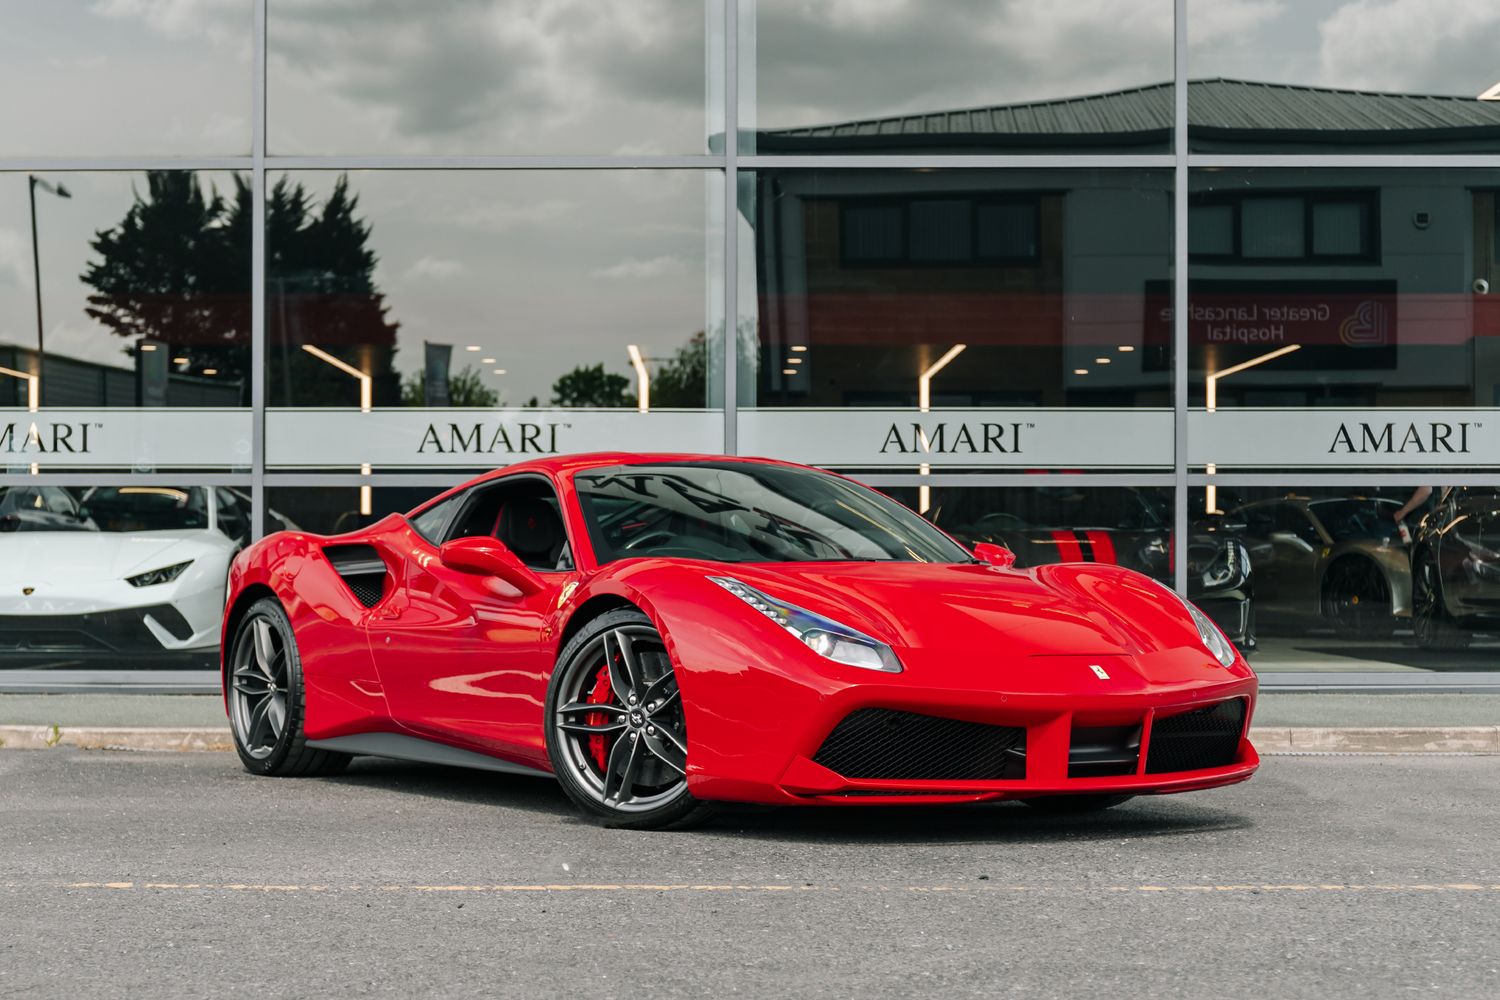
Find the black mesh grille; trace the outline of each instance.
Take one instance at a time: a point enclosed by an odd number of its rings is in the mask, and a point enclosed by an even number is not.
[[[1021,778],[1025,775],[1025,729],[984,724],[883,709],[861,709],[844,718],[821,745],[813,760],[846,778],[871,779],[982,780]]]
[[[345,577],[346,582],[350,589],[363,606],[372,607],[378,603],[383,596],[385,576],[381,575],[372,575]]]
[[[1245,703],[1244,699],[1233,699],[1205,708],[1156,719],[1151,728],[1146,771],[1150,773],[1185,771],[1226,766],[1235,761],[1244,721]]]
[[[384,596],[387,574],[386,565],[374,548],[367,545],[353,544],[329,547],[324,550],[334,568],[360,603],[366,607],[374,607]]]

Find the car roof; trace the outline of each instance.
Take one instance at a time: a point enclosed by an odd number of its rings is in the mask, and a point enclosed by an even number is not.
[[[806,467],[769,458],[715,454],[638,452],[593,452],[542,457],[506,466],[478,477],[475,481],[482,481],[508,475],[531,472],[557,476],[570,476],[580,471],[624,465],[736,463],[770,465],[799,468]]]

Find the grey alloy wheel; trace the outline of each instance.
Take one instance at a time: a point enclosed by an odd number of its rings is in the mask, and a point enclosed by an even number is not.
[[[231,719],[237,741],[245,754],[257,760],[267,759],[283,740],[288,716],[288,694],[290,686],[289,654],[281,633],[267,614],[255,612],[242,625],[241,640],[236,646],[231,667]]]
[[[658,811],[686,797],[687,742],[681,700],[670,659],[658,631],[647,622],[629,621],[612,625],[593,636],[562,665],[551,720],[554,742],[562,757],[556,766],[567,769],[571,783],[597,806],[614,814],[640,814]]]

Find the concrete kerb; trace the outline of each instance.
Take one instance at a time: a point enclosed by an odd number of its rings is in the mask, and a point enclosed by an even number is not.
[[[1406,728],[1252,727],[1251,740],[1263,755],[1310,753],[1425,753],[1500,754],[1500,726]],[[174,751],[232,751],[233,745],[228,727],[112,727],[61,726],[55,725],[0,725],[0,749],[45,749],[62,746],[99,750]]]

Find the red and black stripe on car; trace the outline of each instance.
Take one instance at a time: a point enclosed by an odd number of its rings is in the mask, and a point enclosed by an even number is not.
[[[1108,532],[1099,530],[1054,530],[1051,534],[1061,562],[1096,562],[1118,564],[1118,559],[1112,538]]]

